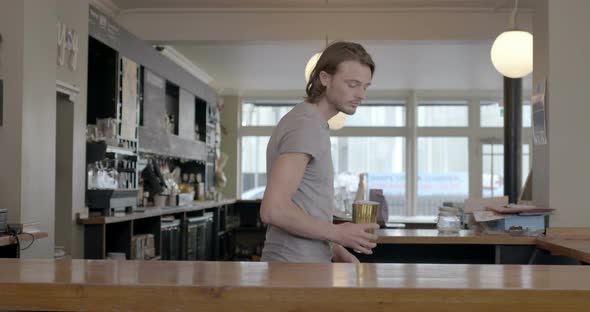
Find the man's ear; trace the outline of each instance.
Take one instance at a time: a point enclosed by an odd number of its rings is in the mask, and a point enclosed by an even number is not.
[[[330,82],[332,77],[327,72],[323,71],[321,71],[319,75],[320,81],[322,85],[322,86],[327,87],[327,86]]]

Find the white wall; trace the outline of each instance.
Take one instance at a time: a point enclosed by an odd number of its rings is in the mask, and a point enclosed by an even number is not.
[[[38,241],[29,249],[21,253],[21,257],[53,257],[54,234],[55,158],[56,120],[56,93],[55,88],[56,66],[56,20],[55,13],[56,7],[55,0],[24,0],[24,38],[23,61],[22,133],[21,204],[20,209],[21,213],[20,222],[25,223],[40,222],[39,228],[49,233],[49,238]]]
[[[590,209],[587,195],[590,190],[590,146],[588,138],[590,127],[588,120],[590,113],[590,99],[587,91],[590,86],[590,33],[585,30],[590,29],[590,2],[586,0],[571,0],[566,2],[554,0],[539,1],[541,15],[546,13],[545,26],[543,19],[539,18],[539,23],[535,23],[535,83],[546,77],[548,78],[547,110],[548,146],[535,146],[534,155],[533,195],[536,203],[558,209],[556,214],[551,217],[551,226],[590,226]]]
[[[0,166],[0,207],[8,208],[8,217],[10,223],[38,223],[38,228],[48,233],[48,238],[36,241],[32,247],[21,253],[22,258],[53,258],[55,231],[56,123],[56,78],[80,87],[80,94],[72,105],[74,121],[69,132],[72,137],[67,158],[71,160],[62,174],[66,175],[67,185],[61,185],[58,190],[65,192],[65,213],[70,222],[64,222],[59,229],[74,251],[74,255],[82,256],[82,228],[75,224],[75,213],[84,207],[85,150],[86,97],[88,14],[88,2],[73,0],[26,0],[22,1],[4,1],[0,3],[0,31],[4,39],[1,53],[5,83],[4,112],[4,125],[0,127],[0,145],[3,151]],[[57,53],[56,44],[56,22],[58,17],[79,33],[78,69],[74,71],[56,64]]]
[[[51,257],[53,253],[53,246],[55,151],[55,116],[56,112],[55,91],[56,30],[55,25],[55,0],[25,0],[23,1],[4,1],[0,3],[0,31],[4,38],[2,59],[5,83],[5,123],[0,129],[0,143],[3,153],[0,168],[0,205],[8,208],[9,223],[39,223],[39,228],[49,233],[49,238],[36,241],[32,247],[22,252],[21,257]]]
[[[0,6],[0,32],[2,36],[0,55],[0,62],[2,66],[0,74],[4,81],[3,114],[3,124],[0,128],[0,144],[2,152],[0,164],[0,207],[8,209],[8,220],[11,224],[20,222],[21,186],[22,107],[23,78],[24,20],[24,3],[20,1],[1,1]]]

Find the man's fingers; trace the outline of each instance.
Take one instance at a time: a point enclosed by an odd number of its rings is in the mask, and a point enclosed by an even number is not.
[[[362,239],[357,241],[357,244],[360,245],[365,248],[370,249],[375,248],[376,246],[376,244],[368,240]]]
[[[366,248],[359,244],[357,244],[357,245],[354,249],[360,252],[365,254],[370,255],[372,254],[372,251],[371,250]]]
[[[363,228],[364,230],[373,229],[378,229],[381,227],[378,224],[374,223],[367,223],[366,225],[365,223]]]
[[[366,232],[363,232],[363,238],[370,241],[375,241],[379,238],[378,237],[377,235]]]

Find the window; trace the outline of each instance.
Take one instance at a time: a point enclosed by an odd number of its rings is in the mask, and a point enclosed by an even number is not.
[[[266,102],[256,103],[242,103],[242,126],[275,126],[285,114],[291,110],[295,104],[295,102],[280,103]]]
[[[418,105],[418,115],[417,123],[418,127],[468,127],[468,106],[466,101],[430,101],[428,102],[423,102]]]
[[[418,172],[417,195],[417,205],[416,216],[433,216],[438,214],[438,208],[446,201],[451,201],[453,202],[462,201],[469,196],[469,160],[468,137],[418,137]]]
[[[480,107],[480,123],[481,127],[487,128],[492,127],[498,127],[502,128],[504,126],[503,109],[498,102],[490,101],[482,101]],[[522,116],[522,128],[530,128],[531,126],[532,109],[530,101],[523,101]]]
[[[389,206],[390,214],[405,215],[406,200],[405,171],[405,138],[399,137],[331,137],[331,150],[334,168],[334,183],[336,206],[340,211],[351,212],[352,204],[356,194],[360,173],[368,173],[367,185],[369,189],[382,189]]]
[[[434,222],[440,205],[446,202],[462,202],[466,197],[493,196],[503,195],[503,120],[500,107],[489,92],[479,97],[471,92],[467,95],[437,96],[432,92],[412,92],[390,99],[369,99],[358,107],[356,114],[347,117],[345,127],[340,130],[331,132],[331,150],[334,168],[335,207],[343,212],[350,211],[352,201],[355,197],[360,173],[367,173],[367,185],[369,189],[382,189],[388,202],[390,221],[402,222],[409,219],[425,222]],[[239,132],[241,145],[240,196],[246,199],[262,198],[266,185],[266,147],[273,128],[298,102],[294,100],[273,101],[249,100],[242,104]],[[532,136],[530,103],[525,100],[523,108],[523,121],[522,138],[523,142],[522,177],[524,183],[528,174],[530,165]]]
[[[405,107],[403,102],[368,101],[370,102],[363,102],[357,109],[355,114],[347,117],[345,125],[347,127],[401,127],[405,126]]]
[[[504,144],[482,144],[482,197],[491,197],[504,196]],[[530,145],[525,143],[522,147],[521,180],[523,186],[525,182],[530,169]]]
[[[266,172],[266,149],[270,136],[249,136],[241,138],[241,149],[242,153],[241,162],[241,193],[243,199],[253,199],[262,198],[266,184],[267,177]]]

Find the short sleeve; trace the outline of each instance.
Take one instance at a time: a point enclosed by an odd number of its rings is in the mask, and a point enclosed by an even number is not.
[[[285,132],[280,142],[278,150],[279,154],[290,153],[304,153],[310,155],[313,159],[318,158],[322,149],[321,146],[323,131],[316,121],[305,118],[299,118],[296,123],[292,124]]]

